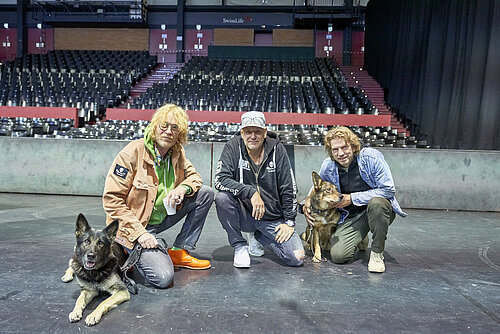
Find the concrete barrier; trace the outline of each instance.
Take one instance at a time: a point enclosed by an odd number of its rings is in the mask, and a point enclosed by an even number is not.
[[[396,196],[404,208],[494,211],[500,212],[500,151],[425,150],[421,149],[392,149],[380,148],[391,168],[397,190]],[[28,138],[0,138],[0,192],[82,195],[101,196],[106,174],[115,156],[128,142],[115,140],[79,140]],[[299,190],[298,199],[303,199],[311,186],[311,171],[318,171],[326,155],[323,147],[294,146],[294,167]],[[200,143],[192,142],[185,146],[188,157],[201,174],[205,184],[212,186],[215,166],[220,156],[224,143]]]

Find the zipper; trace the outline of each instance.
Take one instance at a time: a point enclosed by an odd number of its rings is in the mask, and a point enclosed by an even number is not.
[[[250,161],[248,160],[251,168],[256,180],[257,191],[260,195],[260,188],[259,184],[258,177],[263,166],[268,157],[267,155],[262,161],[260,164],[258,171],[256,173],[253,167],[253,161]],[[248,152],[247,153],[248,155]]]

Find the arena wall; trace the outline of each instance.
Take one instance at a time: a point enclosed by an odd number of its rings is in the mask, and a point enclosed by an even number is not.
[[[500,152],[492,151],[437,150],[425,149],[396,149],[380,148],[391,168],[396,185],[398,199],[404,208],[494,211],[500,212]],[[81,195],[101,196],[103,190],[105,177],[114,157],[128,142],[113,140],[79,140],[24,138],[7,138],[0,138],[0,192]],[[292,157],[299,191],[298,198],[302,201],[311,186],[311,171],[318,171],[326,155],[323,147],[294,146]],[[206,184],[212,185],[214,169],[223,147],[224,143],[190,143],[185,147],[188,157],[196,167]]]

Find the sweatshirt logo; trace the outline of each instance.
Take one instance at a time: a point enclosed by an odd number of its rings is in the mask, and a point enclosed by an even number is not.
[[[114,174],[121,178],[125,179],[129,171],[128,169],[118,164],[117,163],[114,170]]]
[[[274,161],[270,161],[266,169],[269,172],[275,172],[276,167]]]
[[[240,159],[239,162],[239,167],[240,167],[246,170],[250,170],[250,166],[249,162],[243,159]]]

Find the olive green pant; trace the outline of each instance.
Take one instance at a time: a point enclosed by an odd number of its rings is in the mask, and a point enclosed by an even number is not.
[[[388,228],[395,218],[395,214],[390,203],[387,199],[380,197],[373,197],[368,204],[366,210],[354,217],[347,220],[341,224],[333,235],[331,241],[331,248],[330,252],[332,261],[336,263],[344,263],[350,260],[354,257],[356,246],[367,236],[368,232],[372,232],[372,240],[371,251],[381,254],[384,250]]]

